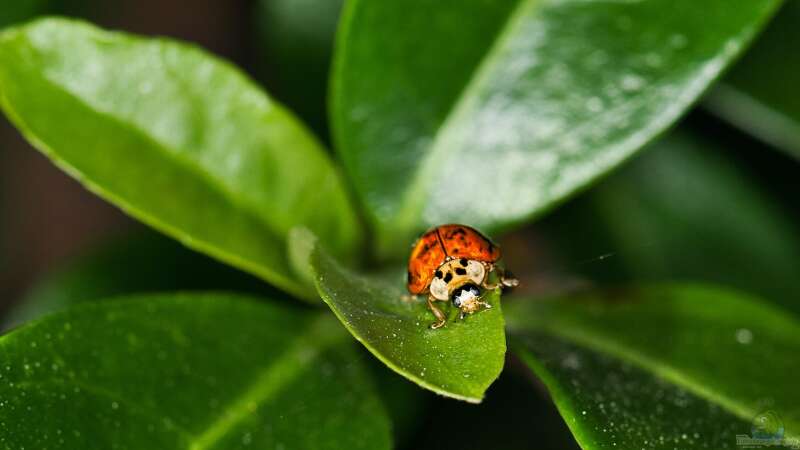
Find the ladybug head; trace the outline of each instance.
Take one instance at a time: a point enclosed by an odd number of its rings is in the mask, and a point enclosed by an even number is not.
[[[443,301],[451,301],[454,299],[453,295],[456,290],[470,284],[476,288],[483,282],[486,272],[483,264],[478,261],[463,259],[452,259],[445,262],[436,269],[434,276],[429,286],[430,292],[434,298]]]
[[[473,283],[468,283],[452,291],[451,299],[453,304],[465,313],[472,313],[477,311],[480,307],[481,289]]]

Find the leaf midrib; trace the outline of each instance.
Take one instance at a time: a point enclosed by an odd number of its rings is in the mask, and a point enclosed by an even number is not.
[[[236,192],[199,164],[188,158],[182,158],[179,154],[191,153],[184,148],[177,152],[168,151],[169,145],[161,141],[146,130],[125,118],[118,115],[111,111],[104,110],[89,102],[57,82],[45,76],[41,78],[46,81],[53,87],[62,91],[97,115],[106,117],[136,134],[153,143],[155,148],[169,161],[197,177],[214,190],[220,193],[222,198],[226,200],[236,209],[254,218],[256,222],[262,225],[275,237],[280,234],[280,230],[268,221],[260,214],[256,212],[258,208],[251,202],[246,200],[247,197]],[[183,87],[186,83],[179,79],[183,90],[188,94],[187,89]],[[192,99],[192,104],[198,103]]]
[[[696,380],[689,374],[679,368],[658,361],[644,354],[601,334],[580,330],[575,327],[540,325],[533,326],[540,331],[558,338],[564,339],[576,345],[605,354],[613,358],[628,362],[645,371],[683,388],[699,397],[719,406],[735,416],[746,421],[750,420],[759,412],[720,392],[707,388]],[[517,325],[511,324],[508,328],[508,333],[520,336],[525,335],[525,329]],[[796,437],[793,433],[787,432],[787,437]]]
[[[437,128],[427,153],[422,156],[416,170],[411,174],[411,181],[402,195],[391,229],[400,232],[407,232],[418,227],[428,198],[427,193],[431,184],[437,179],[436,173],[438,165],[447,159],[447,155],[458,149],[446,145],[450,131],[472,99],[477,96],[471,93],[479,89],[498,54],[525,17],[529,16],[536,7],[541,5],[544,0],[518,0],[486,53],[477,65],[471,77],[453,103],[441,123]],[[623,141],[616,144],[616,148],[629,148],[628,152],[619,156],[615,162],[593,176],[582,182],[583,186],[607,172],[610,168],[628,158],[634,153],[630,149],[640,148],[657,137],[659,131],[664,129],[683,113],[686,107],[697,101],[703,91],[707,90],[713,80],[717,78],[727,62],[746,47],[746,43],[750,42],[758,29],[775,13],[780,2],[776,2],[760,21],[748,25],[740,33],[729,39],[726,45],[709,60],[705,61],[696,68],[696,73],[703,73],[690,83],[677,100],[669,105],[649,124]],[[527,215],[528,218],[542,211],[536,211]],[[350,15],[345,15],[345,19],[350,19]]]
[[[42,82],[48,84],[54,89],[60,91],[78,104],[83,105],[88,111],[138,135],[144,140],[152,143],[164,159],[193,174],[211,189],[219,193],[221,199],[228,201],[233,208],[262,226],[272,234],[275,242],[284,243],[275,233],[273,227],[259,215],[250,211],[248,202],[236,201],[236,195],[198,165],[180,158],[175,154],[164,149],[168,147],[140,128],[111,113],[102,110],[87,102],[81,97],[45,76],[41,76]],[[16,124],[31,143],[52,159],[54,163],[82,183],[91,191],[100,196],[108,199],[125,211],[156,228],[176,237],[190,236],[179,228],[163,221],[103,187],[84,175],[83,171],[76,168],[60,157],[59,153],[52,150],[52,146],[34,135],[24,119],[18,114],[6,95],[0,91],[0,101],[9,117]],[[241,257],[205,240],[199,240],[192,236],[191,246],[218,258],[246,268],[294,295],[304,299],[311,298],[310,293],[295,286],[295,282],[289,277],[272,270],[255,261]],[[0,40],[8,37],[0,35]]]
[[[190,441],[187,450],[206,450],[211,448],[223,438],[241,422],[247,419],[254,411],[252,405],[260,406],[268,401],[284,387],[295,381],[296,375],[309,368],[311,363],[327,349],[340,341],[346,336],[330,316],[323,314],[308,324],[304,332],[298,335],[291,346],[287,346],[286,350],[253,378],[253,382],[244,389],[240,395],[228,404],[218,419],[208,425],[205,431]]]
[[[322,299],[328,306],[347,331],[374,356],[392,370],[422,387],[443,396],[475,404],[481,403],[485,391],[499,374],[499,370],[490,381],[476,381],[470,384],[469,392],[458,393],[448,389],[434,382],[428,380],[399,363],[375,346],[368,336],[368,332],[364,329],[349,315],[339,307],[336,293],[329,286],[324,284],[324,278],[332,276],[330,272],[323,274],[321,267],[331,262],[322,262],[326,259],[330,260],[330,256],[324,254],[320,246],[315,246],[309,256],[314,274],[314,283]],[[505,323],[501,307],[501,293],[499,289],[490,292],[492,298],[488,301],[493,304],[495,313],[499,315],[500,323],[499,328],[503,328]],[[346,268],[339,267],[339,275],[345,275],[353,278],[365,286],[365,290],[370,291],[376,288],[363,276],[355,275]],[[422,320],[389,310],[385,312],[385,317],[396,317],[398,321],[413,321],[418,325]],[[379,295],[395,295],[399,298],[401,293],[387,286]],[[506,352],[505,340],[503,340],[503,353]],[[415,308],[423,306],[417,303]]]
[[[67,95],[88,110],[102,117],[106,117],[120,125],[125,129],[129,129],[154,145],[165,158],[192,173],[215,190],[221,193],[222,197],[235,206],[237,210],[244,212],[253,217],[276,236],[281,232],[260,214],[252,212],[259,210],[249,201],[243,201],[247,198],[235,192],[200,165],[187,158],[181,158],[178,153],[165,150],[171,146],[161,141],[146,130],[124,117],[119,116],[113,111],[105,110],[94,103],[90,102],[61,83],[44,74],[38,78]],[[147,45],[147,41],[127,34],[120,34],[125,41],[132,45]],[[158,46],[159,56],[163,55],[164,48],[176,45],[167,39],[155,39],[154,43]],[[15,35],[20,36],[25,36],[24,28],[0,34],[0,40],[12,39]],[[186,82],[179,76],[173,77],[187,95],[191,92],[185,88]],[[270,105],[262,113],[270,115],[273,106],[271,99],[265,98],[265,104]],[[226,69],[238,72],[238,69],[222,61],[215,61],[215,64],[224,65]],[[24,44],[40,55],[41,50],[26,40]],[[167,70],[176,75],[169,64],[162,59],[162,63]],[[254,86],[247,86],[252,90],[258,91]],[[250,84],[245,76],[243,82]],[[196,104],[195,99],[191,98],[191,103]],[[180,153],[191,153],[182,149]],[[75,22],[70,20],[64,20],[70,23]],[[5,104],[10,107],[6,100]]]
[[[542,0],[517,0],[517,4],[513,7],[504,24],[500,29],[488,50],[478,63],[472,75],[445,115],[432,140],[429,151],[422,159],[402,198],[397,218],[397,222],[402,230],[410,230],[416,227],[426,200],[426,193],[429,186],[435,178],[435,173],[438,163],[446,159],[447,154],[454,149],[444,144],[450,130],[454,127],[453,123],[461,116],[471,100],[477,96],[473,93],[481,86],[494,61],[507,41],[521,22]]]

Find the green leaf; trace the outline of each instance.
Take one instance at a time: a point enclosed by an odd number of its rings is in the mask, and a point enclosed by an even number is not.
[[[800,350],[800,324],[783,312],[760,303],[756,299],[724,289],[698,285],[652,285],[623,290],[581,294],[559,299],[537,301],[520,299],[507,306],[511,346],[545,383],[566,422],[583,448],[734,448],[736,434],[750,434],[751,419],[768,409],[776,412],[785,426],[787,437],[797,436],[800,431],[800,391],[794,388],[798,365],[794,357]]]
[[[3,363],[0,385],[0,433],[7,448],[78,448],[89,449],[128,448],[154,449],[293,448],[381,449],[390,447],[389,423],[366,370],[340,326],[330,317],[223,294],[179,294],[150,296],[81,306],[56,314],[6,335],[0,340]]]
[[[678,131],[657,142],[633,162],[577,200],[567,204],[544,222],[545,241],[554,243],[560,254],[568,255],[570,272],[581,272],[596,280],[615,283],[642,280],[702,280],[725,285],[752,292],[794,311],[800,312],[800,282],[796,268],[800,255],[800,233],[786,205],[782,205],[766,191],[756,173],[747,167],[740,167],[730,160],[728,151],[717,144],[685,131]],[[609,256],[591,261],[597,255]]]
[[[200,290],[231,290],[275,296],[278,292],[259,280],[244,273],[187,249],[175,241],[157,233],[143,231],[104,242],[61,267],[54,270],[36,283],[25,295],[20,304],[4,317],[3,324],[14,326],[76,304],[124,295],[154,292]]]
[[[190,246],[258,276],[300,297],[315,298],[310,288],[295,279],[287,266],[286,241],[288,230],[299,224],[313,229],[340,256],[352,258],[360,238],[359,223],[336,168],[304,127],[235,68],[197,49],[164,39],[146,39],[102,31],[84,23],[52,18],[8,31],[0,39],[0,90],[4,110],[19,129],[36,146],[87,187],[139,219]]]
[[[15,326],[52,312],[62,310],[75,305],[103,299],[108,300],[124,295],[171,291],[232,290],[276,298],[277,291],[255,278],[189,250],[173,240],[155,233],[143,231],[105,242],[42,279],[25,296],[21,304],[4,317],[4,324]],[[371,377],[376,381],[376,390],[391,419],[394,440],[409,436],[424,415],[422,394],[427,394],[374,359],[370,359],[367,364]]]
[[[499,302],[500,290],[490,292],[485,299],[493,308],[479,312],[461,321],[457,321],[455,307],[450,312],[450,317],[446,326],[435,331],[428,327],[435,320],[422,299],[404,299],[405,287],[401,276],[367,278],[348,271],[316,245],[309,256],[310,264],[315,276],[318,290],[323,299],[354,337],[388,367],[421,386],[442,395],[476,403],[480,402],[487,388],[499,375],[504,365],[505,345],[504,321]]]
[[[714,404],[675,385],[666,382],[649,372],[636,368],[630,364],[558,338],[535,332],[527,332],[524,337],[512,341],[524,362],[545,385],[578,443],[586,450],[612,448],[647,448],[682,449],[711,448],[715,449],[734,448],[737,434],[749,434],[750,423],[735,416]]]
[[[706,98],[705,104],[714,113],[738,127],[779,148],[785,150],[795,157],[800,159],[800,89],[797,82],[800,78],[800,60],[797,56],[797,50],[800,46],[800,30],[796,27],[800,17],[800,0],[787,0],[781,11],[752,47],[717,87]]]
[[[399,237],[409,237],[422,226],[451,222],[467,223],[490,232],[504,229],[540,213],[620,163],[672,123],[690,106],[751,38],[778,5],[778,0],[746,1],[732,7],[729,0],[705,0],[702,15],[695,0],[669,0],[596,2],[548,0],[503,1],[467,0],[454,5],[430,0],[353,1],[345,8],[334,61],[332,103],[333,134],[346,167],[379,230],[380,249],[397,254],[402,246],[392,245]]]

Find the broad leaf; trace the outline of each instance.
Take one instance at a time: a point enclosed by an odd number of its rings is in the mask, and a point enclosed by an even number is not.
[[[2,338],[3,371],[0,386],[0,433],[7,448],[159,449],[296,448],[380,449],[390,447],[389,423],[365,370],[345,333],[333,318],[223,294],[149,296],[81,306],[23,327]]]
[[[716,114],[757,137],[800,158],[800,85],[800,60],[797,56],[800,45],[800,31],[797,26],[800,16],[800,0],[789,0],[755,44],[735,66],[718,87],[714,89],[706,99],[705,104]]]
[[[736,435],[750,435],[751,419],[768,410],[775,411],[785,427],[786,437],[797,436],[800,428],[800,392],[794,387],[798,363],[792,356],[800,352],[800,324],[783,312],[761,304],[757,300],[728,290],[697,285],[654,285],[602,293],[589,293],[556,300],[528,301],[521,299],[507,307],[512,347],[544,381],[565,420],[583,448],[735,448]]]
[[[0,39],[0,89],[4,111],[29,140],[73,176],[132,215],[193,247],[259,276],[296,295],[312,298],[311,290],[297,281],[286,259],[286,235],[291,227],[302,224],[314,230],[340,256],[351,257],[361,236],[357,219],[335,167],[305,128],[236,69],[195,48],[162,39],[146,39],[102,31],[84,23],[51,18],[5,32]]]
[[[171,239],[149,231],[143,231],[104,242],[75,259],[49,273],[36,283],[25,295],[20,304],[4,317],[3,323],[7,326],[18,325],[46,314],[81,303],[125,295],[153,292],[203,290],[231,290],[274,296],[278,293],[268,285],[253,277],[188,249]]]
[[[334,61],[332,103],[334,137],[346,167],[378,227],[381,251],[397,254],[413,231],[425,226],[449,222],[467,223],[491,232],[511,226],[541,212],[614,167],[675,121],[739,52],[779,4],[779,0],[754,0],[731,5],[730,0],[708,0],[700,6],[692,0],[611,1],[543,0],[498,1],[470,0],[453,4],[428,0],[351,1],[345,9]]]
[[[800,312],[800,280],[795,266],[800,259],[800,231],[791,219],[790,205],[783,205],[766,190],[756,172],[747,167],[739,167],[730,159],[729,150],[689,132],[680,131],[671,134],[650,147],[640,157],[584,195],[559,210],[544,221],[545,238],[570,260],[565,267],[571,272],[581,272],[593,279],[615,283],[642,280],[702,280],[721,284],[752,292],[794,311]]]
[[[405,287],[402,276],[367,278],[347,270],[317,246],[310,251],[309,260],[320,295],[354,337],[387,366],[412,381],[439,394],[471,402],[480,402],[487,388],[499,375],[504,365],[505,345],[504,321],[499,302],[499,291],[491,291],[484,300],[494,306],[459,321],[455,309],[449,310],[449,320],[445,327],[435,330],[429,328],[435,317],[427,310],[424,299],[404,299]]]
[[[82,303],[100,300],[109,301],[120,296],[140,295],[148,292],[211,290],[234,290],[274,297],[278,292],[259,280],[187,249],[170,238],[150,232],[139,232],[120,239],[113,239],[86,253],[63,268],[54,271],[38,282],[18,306],[3,318],[6,324],[18,325],[49,313]],[[395,441],[411,435],[422,415],[424,392],[373,359],[367,363],[370,374],[376,382],[376,390],[390,417]]]
[[[751,422],[739,418],[715,404],[628,363],[558,338],[535,332],[530,332],[513,341],[522,359],[545,385],[577,441],[584,450],[612,448],[661,448],[666,449],[735,448],[737,434],[749,434]]]

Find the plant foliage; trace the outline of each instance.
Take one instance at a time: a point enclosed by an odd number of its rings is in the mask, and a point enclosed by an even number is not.
[[[678,121],[744,50],[780,5],[780,1],[681,0],[617,1],[351,0],[339,22],[328,91],[328,119],[322,116],[323,84],[339,2],[302,1],[259,4],[268,66],[284,66],[275,98],[231,64],[186,43],[104,30],[76,19],[43,18],[0,31],[0,108],[29,142],[87,188],[153,228],[218,261],[214,263],[177,245],[137,241],[88,259],[41,286],[10,319],[21,325],[0,338],[0,446],[7,448],[279,448],[384,449],[398,444],[424,415],[419,400],[386,369],[369,366],[372,356],[406,379],[437,394],[479,404],[507,364],[506,344],[518,369],[541,380],[578,444],[584,448],[732,448],[737,435],[750,433],[751,419],[767,410],[779,418],[788,439],[800,436],[800,398],[794,382],[800,345],[796,274],[798,221],[751,170],[737,166],[711,138],[684,129],[649,145]],[[432,331],[424,300],[406,297],[400,265],[417,231],[446,222],[464,222],[494,235],[520,227],[570,198],[645,148],[647,154],[547,219],[546,228],[561,256],[602,252],[601,244],[624,254],[600,273],[573,270],[583,289],[564,283],[545,296],[533,282],[501,300],[499,289],[485,294],[491,308],[458,321],[453,307],[446,328]],[[790,152],[797,152],[791,53],[776,36],[790,35],[798,3],[792,2],[757,46],[710,95],[705,105],[744,130]],[[7,2],[0,6],[0,28],[47,7],[38,2]],[[319,131],[332,130],[335,159],[308,127],[274,98],[286,99]],[[521,268],[523,281],[535,279],[539,260],[528,254]],[[454,424],[460,433],[482,433],[481,419]],[[513,394],[526,399],[537,396],[534,386]],[[221,288],[264,295],[221,294]],[[156,293],[152,290],[202,290],[206,292]],[[601,286],[624,280],[625,289]]]

